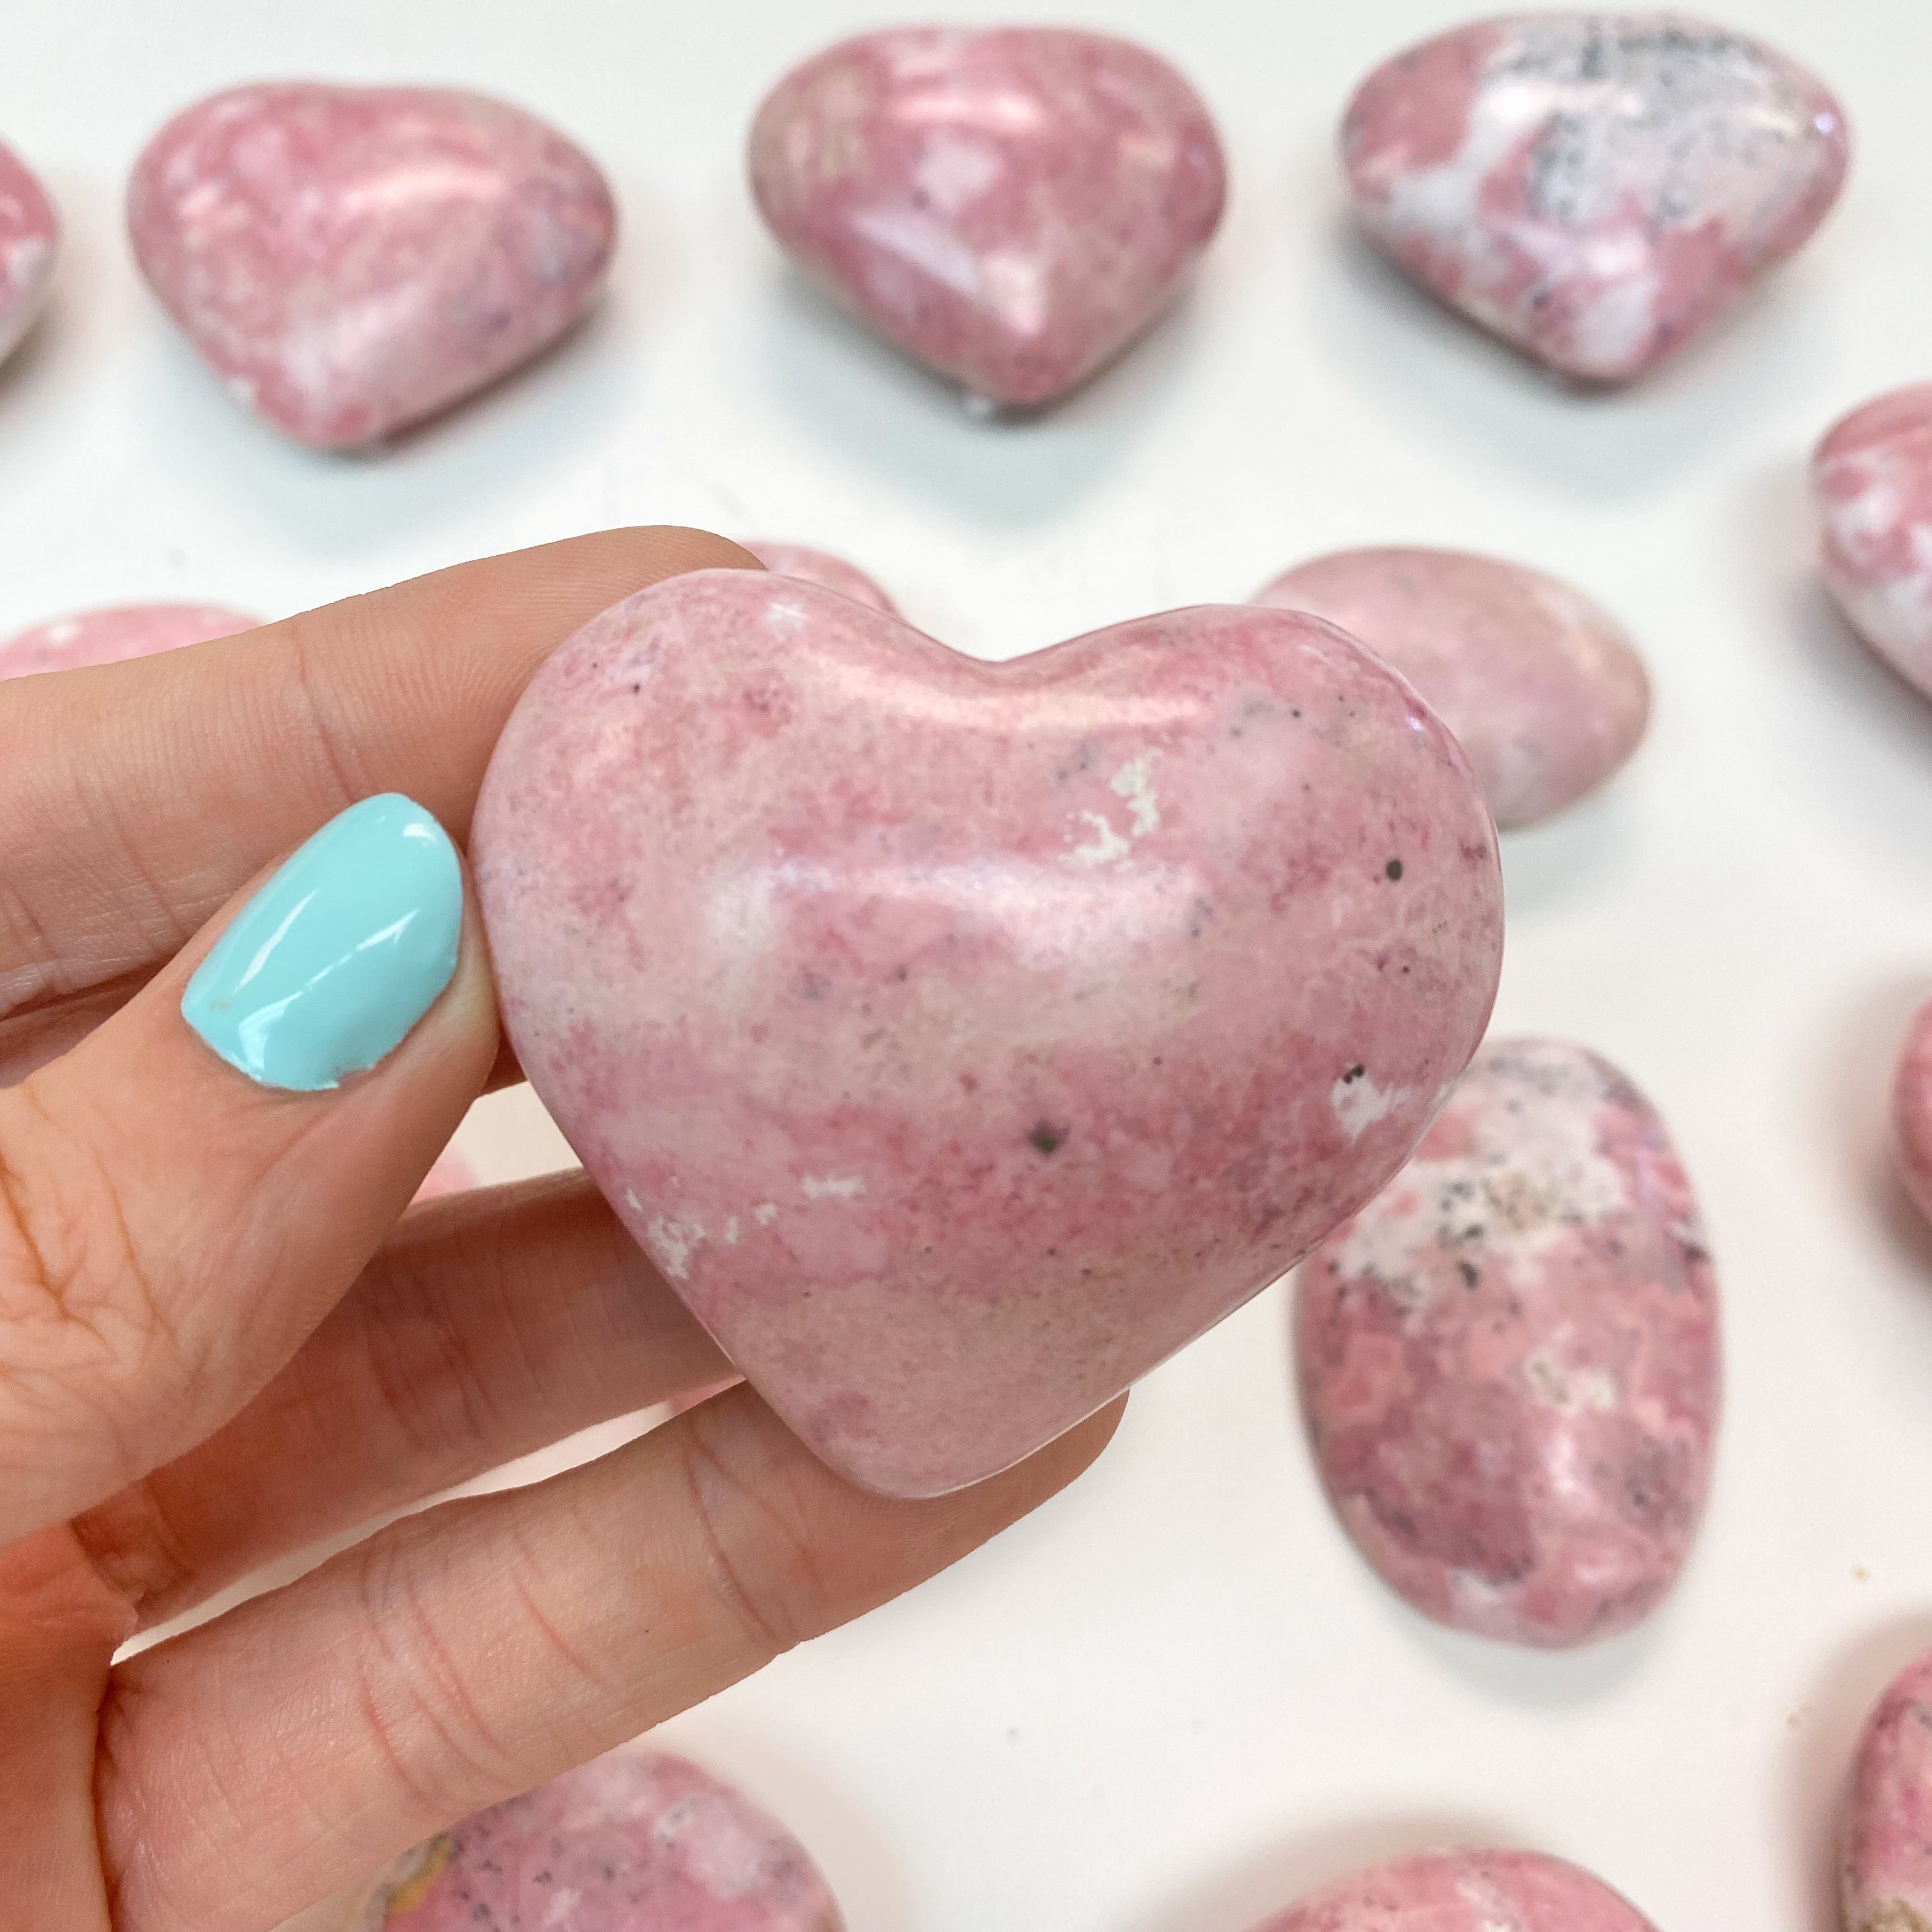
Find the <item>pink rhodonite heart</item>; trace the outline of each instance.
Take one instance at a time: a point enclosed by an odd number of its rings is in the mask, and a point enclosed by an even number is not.
[[[38,315],[49,291],[58,245],[58,222],[52,204],[38,179],[13,152],[0,144],[0,358],[4,358],[19,344]]]
[[[785,250],[902,349],[974,392],[1005,405],[1039,405],[1073,388],[1118,353],[1171,302],[1220,222],[1225,195],[1225,165],[1216,129],[1198,94],[1171,66],[1136,44],[1089,32],[1032,28],[973,31],[947,28],[874,32],[838,44],[788,74],[760,106],[750,136],[750,177],[760,209]]]
[[[510,720],[486,777],[471,847],[510,1034],[532,1082],[628,1227],[750,1380],[826,1462],[876,1490],[937,1493],[994,1473],[1072,1425],[1279,1275],[1395,1172],[1480,1039],[1499,970],[1502,903],[1494,831],[1462,753],[1408,688],[1352,639],[1316,618],[1251,607],[1198,608],[1142,619],[1005,664],[982,663],[819,586],[748,572],[707,572],[670,580],[606,611],[547,662]]]
[[[1366,1870],[1321,1891],[1256,1928],[1256,1932],[1656,1932],[1648,1920],[1631,1904],[1588,1873],[1559,1860],[1532,1852],[1504,1850],[1457,1852],[1411,1857]]]
[[[244,632],[257,627],[261,620],[222,607],[176,603],[156,603],[102,608],[77,612],[35,626],[0,640],[0,678],[116,664]]]
[[[590,158],[542,122],[496,100],[446,89],[290,83],[247,86],[209,98],[176,116],[136,161],[129,189],[130,235],[142,272],[177,323],[238,397],[301,442],[327,448],[365,444],[434,413],[527,360],[580,318],[601,286],[614,240],[616,214],[607,183]]]
[[[1347,111],[1341,140],[1357,214],[1370,234],[1421,283],[1478,322],[1560,372],[1588,381],[1617,382],[1641,374],[1678,348],[1739,297],[1752,278],[1792,254],[1815,230],[1838,195],[1848,160],[1848,134],[1840,106],[1818,79],[1772,49],[1733,31],[1669,14],[1550,13],[1503,17],[1461,26],[1392,59],[1368,76]]]

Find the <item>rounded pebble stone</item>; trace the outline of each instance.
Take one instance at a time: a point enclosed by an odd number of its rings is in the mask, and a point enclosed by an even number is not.
[[[1420,1856],[1388,1864],[1354,1876],[1311,1896],[1255,1929],[1255,1932],[1656,1932],[1651,1922],[1626,1900],[1582,1869],[1550,1857],[1518,1851],[1468,1851]]]
[[[1649,721],[1650,686],[1642,662],[1625,632],[1604,610],[1564,582],[1526,567],[1484,556],[1410,546],[1348,550],[1317,558],[1282,574],[1258,592],[1256,602],[1315,614],[1348,631],[1408,678],[1468,752],[1499,827],[1508,831],[1544,820],[1600,787],[1630,758]]]
[[[1889,1685],[1867,1721],[1856,1754],[1846,1819],[1841,1875],[1844,1932],[1924,1932],[1932,1925],[1932,1652],[1916,1658]]]
[[[1822,532],[1822,575],[1830,594],[1854,629],[1903,676],[1922,691],[1932,694],[1932,384],[1887,393],[1850,413],[1826,434],[1812,458],[1810,483]]]
[[[104,608],[80,612],[42,622],[0,641],[0,678],[117,663],[242,632],[259,627],[262,620],[219,606],[177,603],[157,603]]]
[[[1215,125],[1196,92],[1169,64],[1132,42],[1091,32],[1030,26],[992,28],[916,28],[867,34],[832,46],[783,77],[759,109],[749,138],[749,175],[759,208],[782,247],[887,338],[934,370],[998,405],[1040,406],[1074,388],[1118,354],[1173,302],[1220,223],[1226,196],[1225,162]]]
[[[886,592],[871,578],[850,562],[831,553],[798,544],[762,542],[742,543],[740,547],[758,560],[768,572],[814,583],[886,613],[896,614],[896,607]]]
[[[1641,375],[1681,347],[1741,297],[1753,279],[1802,246],[1837,200],[1848,164],[1849,140],[1843,109],[1817,78],[1772,49],[1732,29],[1672,14],[1546,11],[1504,16],[1466,24],[1408,50],[1370,74],[1346,111],[1341,142],[1351,198],[1365,231],[1415,279],[1456,309],[1557,371],[1587,382],[1617,382]]]
[[[1380,1575],[1415,1607],[1444,1624],[1501,1641],[1547,1649],[1584,1645],[1631,1627],[1665,1597],[1686,1559],[1705,1505],[1721,1398],[1718,1294],[1690,1184],[1656,1112],[1626,1077],[1593,1053],[1566,1042],[1508,1040],[1485,1043],[1411,1162],[1388,1188],[1311,1256],[1299,1282],[1296,1335],[1305,1409],[1321,1477],[1342,1523]]]
[[[824,1879],[806,1851],[783,1826],[718,1778],[670,1754],[624,1751],[603,1757],[507,1802],[472,1815],[394,1863],[351,1925],[359,1932],[843,1932],[844,1919]]]
[[[128,195],[129,231],[139,265],[165,308],[238,399],[302,442],[326,449],[366,446],[436,412],[526,362],[574,324],[601,289],[615,240],[616,213],[605,178],[585,153],[538,118],[475,93],[415,86],[353,86],[303,82],[245,86],[209,97],[178,114],[155,136],[136,163]]]
[[[18,346],[39,314],[50,291],[59,245],[59,223],[53,204],[38,179],[14,151],[0,143],[0,361]]]
[[[1495,993],[1502,940],[1496,838],[1464,754],[1408,686],[1331,625],[1254,606],[1201,608],[1136,620],[1019,659],[985,663],[820,586],[743,570],[677,576],[606,610],[546,661],[498,740],[470,844],[508,1031],[528,1078],[629,1231],[758,1391],[833,1468],[875,1491],[934,1495],[991,1475],[1065,1431],[1279,1276],[1405,1160],[1480,1038]]]

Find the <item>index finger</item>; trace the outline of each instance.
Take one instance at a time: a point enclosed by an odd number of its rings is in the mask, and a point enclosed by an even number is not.
[[[267,862],[358,798],[393,790],[416,799],[462,841],[491,747],[524,685],[549,652],[595,614],[631,592],[689,569],[759,566],[737,547],[704,532],[663,526],[609,531],[458,566],[228,638],[120,665],[0,681],[0,1083],[34,1035],[56,1030],[63,1012],[87,1026],[106,1016]]]

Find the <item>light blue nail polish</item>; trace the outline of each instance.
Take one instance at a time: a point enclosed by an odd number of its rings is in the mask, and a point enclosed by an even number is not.
[[[337,816],[295,853],[238,914],[193,975],[181,1002],[184,1018],[221,1058],[262,1084],[302,1092],[333,1089],[346,1076],[374,1066],[398,1046],[448,984],[457,962],[462,926],[463,878],[454,846],[434,818],[404,796],[386,794],[363,800]]]

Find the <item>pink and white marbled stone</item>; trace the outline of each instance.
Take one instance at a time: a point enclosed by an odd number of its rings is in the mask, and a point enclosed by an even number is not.
[[[784,249],[896,345],[972,392],[1004,405],[1037,406],[1069,392],[1114,358],[1172,302],[1220,220],[1225,196],[1225,164],[1215,126],[1197,94],[1168,64],[1136,44],[1089,32],[1020,26],[983,31],[934,27],[872,33],[839,44],[788,74],[760,107],[750,136],[749,174],[760,209]]]
[[[1553,12],[1504,16],[1468,24],[1410,49],[1372,73],[1346,111],[1341,141],[1355,212],[1369,234],[1414,278],[1456,309],[1558,371],[1587,381],[1618,382],[1642,374],[1739,299],[1752,279],[1798,248],[1838,197],[1849,160],[1849,139],[1843,110],[1819,80],[1777,52],[1737,32],[1676,14]]]
[[[59,224],[53,205],[38,179],[11,149],[0,143],[0,359],[4,359],[20,342],[38,316],[50,291],[59,243]]]
[[[474,1168],[466,1156],[452,1144],[446,1148],[437,1159],[418,1189],[413,1199],[418,1202],[470,1190],[479,1184]]]
[[[1306,1899],[1256,1929],[1256,1932],[1656,1932],[1651,1922],[1624,1899],[1580,1868],[1542,1855],[1515,1851],[1470,1851],[1417,1856],[1386,1864],[1348,1878]]]
[[[238,397],[298,440],[322,448],[363,446],[431,415],[522,364],[563,333],[583,315],[601,286],[614,244],[616,217],[608,184],[589,157],[543,122],[494,98],[446,89],[296,82],[244,86],[205,99],[168,122],[137,160],[129,188],[129,230],[140,266],[170,314]]]
[[[1563,582],[1526,567],[1472,554],[1414,548],[1378,548],[1336,552],[1298,566],[1272,580],[1254,600],[1273,607],[1310,611],[1349,632],[1409,680],[1467,752],[1499,826],[1508,831],[1550,817],[1602,785],[1634,753],[1648,724],[1651,691],[1642,661],[1622,628],[1600,608]]]
[[[1323,1482],[1343,1523],[1380,1575],[1417,1608],[1444,1624],[1498,1640],[1545,1648],[1580,1646],[1630,1628],[1659,1604],[1684,1562],[1704,1508],[1721,1400],[1718,1292],[1689,1184],[1654,1109],[1626,1078],[1592,1053],[1562,1042],[1509,1040],[1485,1043],[1411,1162],[1387,1189],[1310,1259],[1300,1280],[1296,1330],[1305,1409]]]
[[[0,641],[0,677],[110,664],[256,628],[262,620],[220,607],[177,602],[101,608],[48,620]]]
[[[1932,1652],[1917,1658],[1888,1688],[1864,1726],[1855,1761],[1846,1826],[1841,1876],[1844,1932],[1926,1932],[1932,1925]]]
[[[794,544],[760,542],[740,544],[770,572],[815,583],[881,611],[896,614],[896,607],[887,593],[866,574],[844,559],[820,550]]]
[[[680,576],[614,606],[550,658],[512,717],[485,778],[470,846],[509,1032],[531,1082],[624,1220],[746,1376],[828,1463],[877,1491],[938,1493],[993,1474],[1064,1431],[1274,1279],[1384,1182],[1413,1146],[1481,1036],[1496,987],[1502,932],[1495,835],[1462,752],[1405,686],[1341,632],[1313,619],[1248,607],[1194,609],[1136,620],[1008,663],[982,663],[818,586],[746,572]]]
[[[1810,480],[1823,534],[1822,572],[1827,589],[1855,629],[1913,685],[1932,694],[1932,385],[1922,385],[1882,395],[1844,418],[1823,439],[1813,458]]]
[[[842,1932],[844,1920],[824,1880],[805,1850],[784,1827],[734,1790],[691,1762],[668,1754],[625,1751],[594,1761],[526,1794],[469,1817],[395,1864],[350,1924],[362,1932]]]
[[[1892,1098],[1894,1151],[1900,1177],[1914,1203],[1928,1220],[1932,1220],[1932,1000],[1927,1001],[1914,1016],[1895,1070]]]

